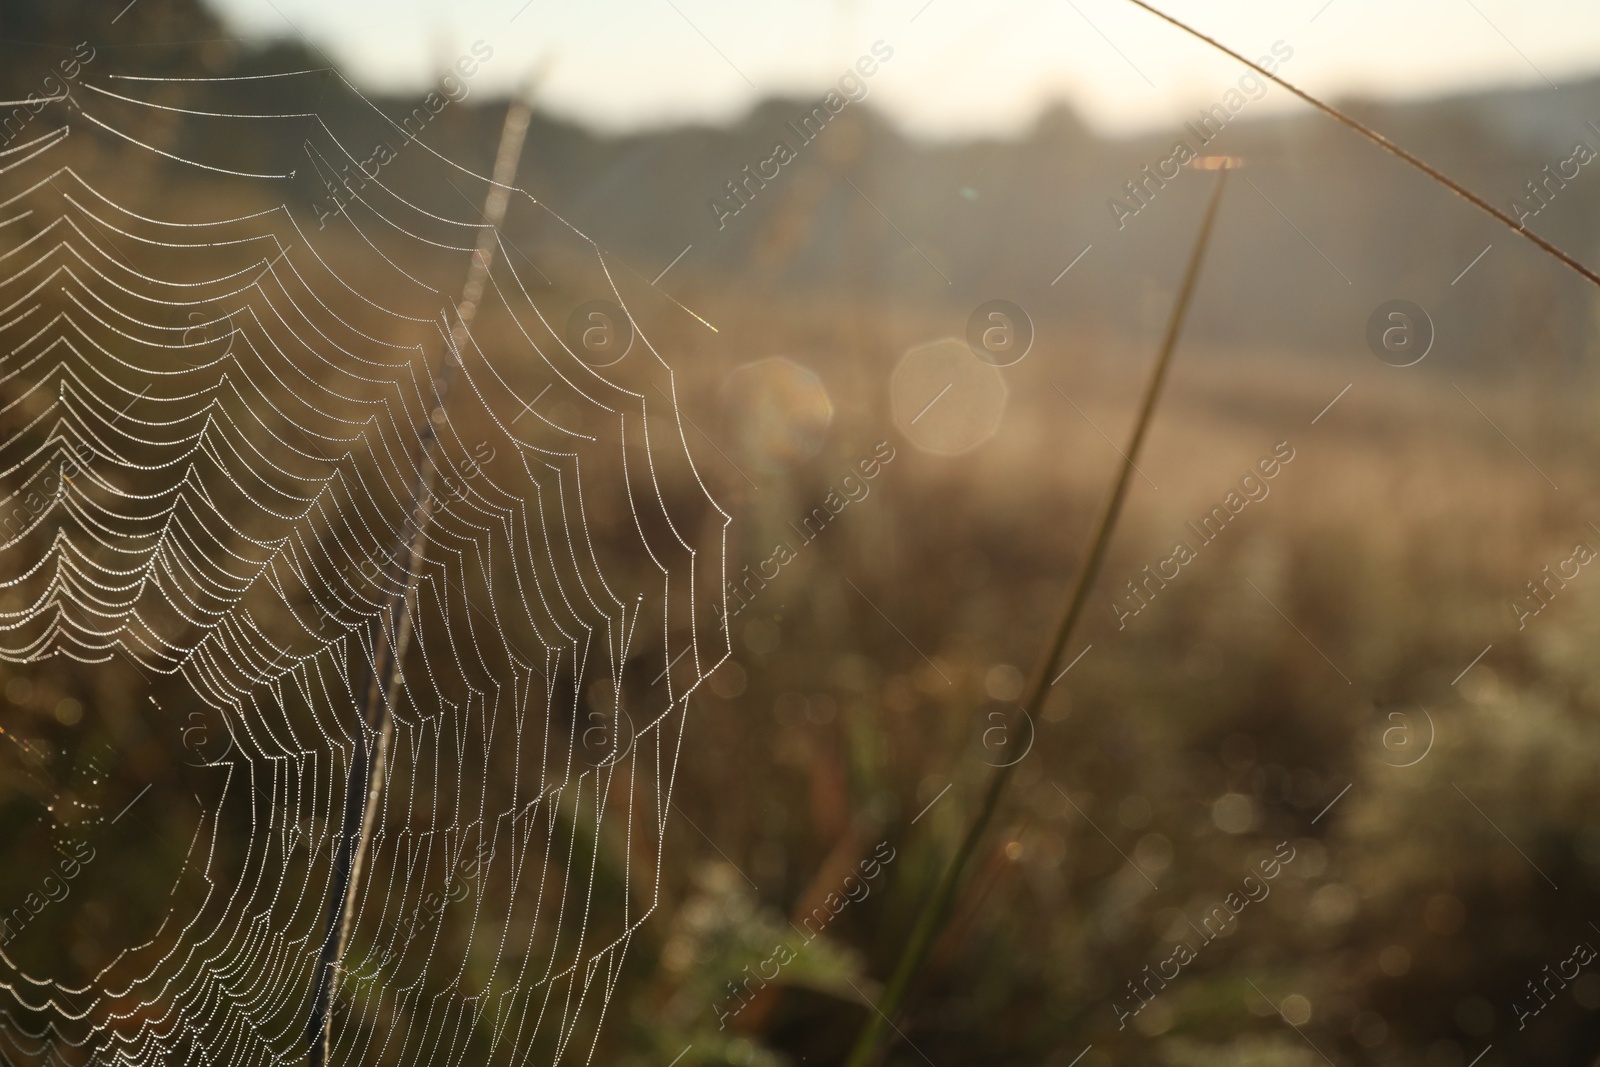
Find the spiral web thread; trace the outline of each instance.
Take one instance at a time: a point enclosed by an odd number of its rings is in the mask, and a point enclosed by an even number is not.
[[[529,194],[511,187],[505,226],[491,229],[479,207],[497,184],[429,147],[330,71],[252,79],[157,79],[99,71],[0,156],[0,658],[19,665],[65,656],[94,672],[120,661],[142,678],[176,736],[199,710],[213,728],[195,770],[197,809],[163,922],[117,949],[86,983],[23,967],[0,945],[0,1054],[10,1063],[242,1064],[303,1061],[349,791],[367,751],[384,760],[331,1004],[329,1063],[590,1062],[632,936],[657,906],[667,818],[690,694],[729,652],[721,613],[727,520],[693,467],[662,344],[692,344],[685,313]],[[632,346],[602,361],[569,343],[569,310],[594,297],[616,303]],[[381,747],[360,684],[401,621],[411,631]],[[453,293],[481,239],[494,251],[478,307],[459,306]],[[278,160],[253,131],[287,122],[301,140],[298,160]],[[251,112],[246,103],[300,91],[316,108]],[[81,835],[110,832],[116,809],[100,808],[72,828]],[[401,158],[368,174],[369,145],[381,138]],[[172,186],[140,207],[127,190]],[[440,398],[443,361],[455,384]]]

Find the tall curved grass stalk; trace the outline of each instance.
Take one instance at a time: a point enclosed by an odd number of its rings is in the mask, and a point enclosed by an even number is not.
[[[1051,675],[1083,612],[1127,494],[1138,455],[1148,431],[1198,278],[1225,186],[1227,167],[1222,167],[1186,269],[1155,364],[1147,383],[1127,446],[1123,450],[1124,462],[1096,523],[1090,545],[1047,646],[1028,681],[1019,708],[1030,720],[1037,718],[1048,693]],[[926,959],[951,910],[967,868],[999,806],[1014,770],[1014,764],[995,768],[979,808],[934,891],[922,909],[876,1009],[861,1032],[847,1062],[848,1067],[866,1067],[875,1061],[894,1016]],[[1015,716],[1011,728],[1022,725]]]
[[[415,533],[393,545],[390,576],[400,588],[387,601],[370,663],[353,690],[364,697],[362,728],[355,731],[356,743],[346,784],[339,842],[336,850],[306,1038],[308,1067],[323,1067],[331,1059],[333,1007],[354,918],[363,870],[383,793],[385,769],[394,729],[393,710],[401,683],[401,668],[411,636],[411,600],[417,586],[426,533],[432,513],[424,504],[432,494],[437,477],[438,440],[431,417],[420,427],[423,443],[413,490]],[[483,297],[532,111],[521,99],[512,101],[505,118],[477,242],[451,332],[450,345],[434,383],[438,404],[443,405],[453,378],[454,361],[469,342],[468,328]],[[369,733],[377,742],[369,749]]]
[[[1122,470],[1097,527],[1092,545],[1048,649],[1030,681],[1024,705],[1030,716],[1036,713],[1047,687],[1044,683],[1071,634],[1096,573],[1134,469],[1133,464],[1149,423],[1200,265],[1222,189],[1223,172],[1198,239],[1158,360],[1147,389]],[[848,1067],[870,1067],[884,1041],[887,1029],[951,909],[963,875],[1002,798],[1011,776],[1011,768],[1003,767],[993,775],[978,812],[929,901],[920,914],[875,1013],[868,1019],[847,1061]],[[1510,215],[1376,131],[1177,18],[1142,0],[1128,1],[1253,70],[1421,172],[1514,231],[1582,277],[1600,287],[1600,275],[1558,247],[1517,223]]]
[[[1241,63],[1263,76],[1410,165],[1496,219],[1591,282],[1600,285],[1600,275],[1548,241],[1520,225],[1514,218],[1381,134],[1217,41],[1179,19],[1156,8],[1143,0],[1127,1],[1150,13]]]

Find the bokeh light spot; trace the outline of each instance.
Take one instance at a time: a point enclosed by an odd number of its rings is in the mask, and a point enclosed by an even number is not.
[[[957,455],[974,449],[994,434],[1004,414],[1008,392],[999,369],[976,358],[964,341],[950,338],[908,349],[893,373],[890,385],[892,411],[895,425],[916,447],[937,455]]]

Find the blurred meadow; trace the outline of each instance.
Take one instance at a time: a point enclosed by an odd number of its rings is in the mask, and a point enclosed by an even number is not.
[[[867,100],[849,105],[732,216],[710,207],[816,99],[772,97],[735,122],[604,134],[540,110],[537,90],[517,180],[550,214],[512,205],[505,254],[554,323],[614,287],[667,367],[636,388],[683,421],[585,461],[587,537],[619,588],[650,587],[614,459],[663,442],[693,458],[657,471],[662,510],[697,550],[689,611],[730,653],[686,700],[668,807],[633,798],[665,826],[661,855],[570,814],[539,832],[593,849],[592,906],[645,914],[612,978],[594,1046],[529,1045],[530,1061],[686,1066],[843,1063],[998,762],[1017,761],[1014,782],[895,1024],[886,1064],[1392,1065],[1600,1063],[1600,975],[1574,947],[1599,944],[1600,804],[1600,578],[1583,565],[1600,549],[1599,301],[1587,283],[1449,193],[1306,108],[1238,117],[1206,149],[1236,157],[1188,322],[1108,556],[1037,721],[999,729],[1041,652],[1110,486],[1216,173],[1185,169],[1121,224],[1107,204],[1184,133],[1097,133],[1062,103],[1018,136],[930,141],[902,132]],[[6,1063],[249,1062],[256,1053],[215,1040],[204,1004],[187,1003],[189,1038],[154,1047],[56,1041],[53,1012],[86,1005],[98,1033],[166,1032],[176,1004],[128,995],[122,971],[145,945],[181,957],[189,921],[261,864],[254,845],[293,801],[265,755],[219,780],[225,729],[182,676],[59,655],[3,665],[0,910],[29,913],[1,942]],[[301,118],[242,127],[191,112],[320,115],[344,145],[379,140],[365,102],[331,76],[254,81],[163,81],[147,95],[168,111],[88,99],[136,144],[55,105],[5,148],[64,124],[72,133],[47,162],[5,174],[4,252],[7,309],[42,283],[15,264],[52,216],[88,209],[71,173],[137,217],[195,223],[288,208],[311,260],[387,296],[401,291],[378,257],[401,238],[321,220],[345,186],[305,162],[317,135]],[[115,23],[90,4],[0,3],[0,98],[22,100],[84,39],[97,49],[82,79],[127,74],[183,80],[322,69],[328,61],[300,39],[245,46],[192,0],[142,0]],[[1600,79],[1403,102],[1341,98],[1340,106],[1502,207],[1582,142],[1600,149]],[[439,213],[477,211],[509,101],[484,91],[450,101],[382,178]],[[414,919],[458,965],[437,989],[487,988],[504,967],[497,916],[532,888],[511,880]],[[514,809],[513,756],[485,749],[387,810],[423,814],[447,794],[489,812]],[[1583,262],[1600,264],[1599,179],[1584,167],[1529,224]],[[612,683],[556,679],[581,709],[644,696],[673,667],[661,644],[692,623],[667,612]],[[518,319],[487,299],[473,327],[477,354],[521,401],[541,390]],[[477,452],[473,432],[518,410],[487,385],[442,405],[490,483],[530,486],[510,449]],[[1368,350],[1368,318],[1393,298],[1425,307],[1435,335],[1424,359],[1402,368]],[[973,309],[996,297],[1021,307],[1034,335],[1025,357],[1004,367],[977,359],[966,340]],[[50,396],[14,357],[0,390],[7,439],[45,440]],[[2,610],[68,594],[25,572],[69,519],[53,513],[7,558]],[[489,1025],[476,1018],[433,1051],[364,1045],[340,1062],[486,1062]],[[65,828],[121,811],[47,908],[23,904],[67,858]],[[464,580],[461,611],[529,595],[502,554]],[[149,276],[206,270],[128,230],[98,234]],[[465,252],[394,257],[445,294],[459,291]],[[286,845],[270,876],[315,885],[315,904],[281,921],[314,928],[318,859]],[[241,1001],[289,965],[264,949],[229,959]],[[255,400],[219,398],[281,428],[297,384],[281,378]],[[274,1000],[261,1017],[288,1059],[306,1004]],[[725,634],[691,599],[713,590],[720,565],[737,595]],[[577,397],[553,394],[541,410],[553,423],[603,433]],[[298,173],[280,186],[234,180],[172,159],[210,158],[246,172]],[[411,447],[430,409],[406,400],[381,438]],[[92,353],[76,359],[135,390],[141,378]],[[201,321],[176,305],[159,315],[174,337]],[[367,94],[396,123],[420,101]],[[15,355],[36,321],[0,326]],[[203,624],[177,612],[157,624],[180,636]],[[321,795],[305,813],[326,825],[337,801]],[[125,492],[156,478],[131,457]],[[279,536],[266,518],[231,543]],[[279,453],[284,484],[313,476]],[[536,626],[495,622],[531,648]],[[447,894],[454,883],[436,867],[420,878]],[[387,328],[358,308],[351,332]],[[383,468],[378,446],[349,470]],[[261,605],[263,633],[289,618]],[[87,306],[64,288],[38,299]]]

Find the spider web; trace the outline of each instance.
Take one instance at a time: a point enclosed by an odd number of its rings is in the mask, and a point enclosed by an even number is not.
[[[0,655],[16,665],[70,659],[80,671],[136,670],[155,720],[176,735],[204,726],[191,772],[197,808],[161,921],[107,953],[84,982],[0,946],[0,1052],[9,1062],[245,1064],[304,1060],[314,1036],[319,987],[330,993],[329,1063],[589,1062],[633,934],[656,907],[668,808],[690,694],[728,653],[722,599],[726,520],[693,467],[662,345],[689,348],[700,325],[530,194],[449,159],[329,70],[227,80],[120,75],[103,59],[67,103],[52,103],[0,157]],[[602,356],[578,344],[568,318],[598,298],[616,305]],[[66,831],[84,838],[117,832],[117,809],[89,804]],[[329,927],[342,912],[341,852],[353,857],[346,941]],[[351,839],[371,782],[370,827]]]

